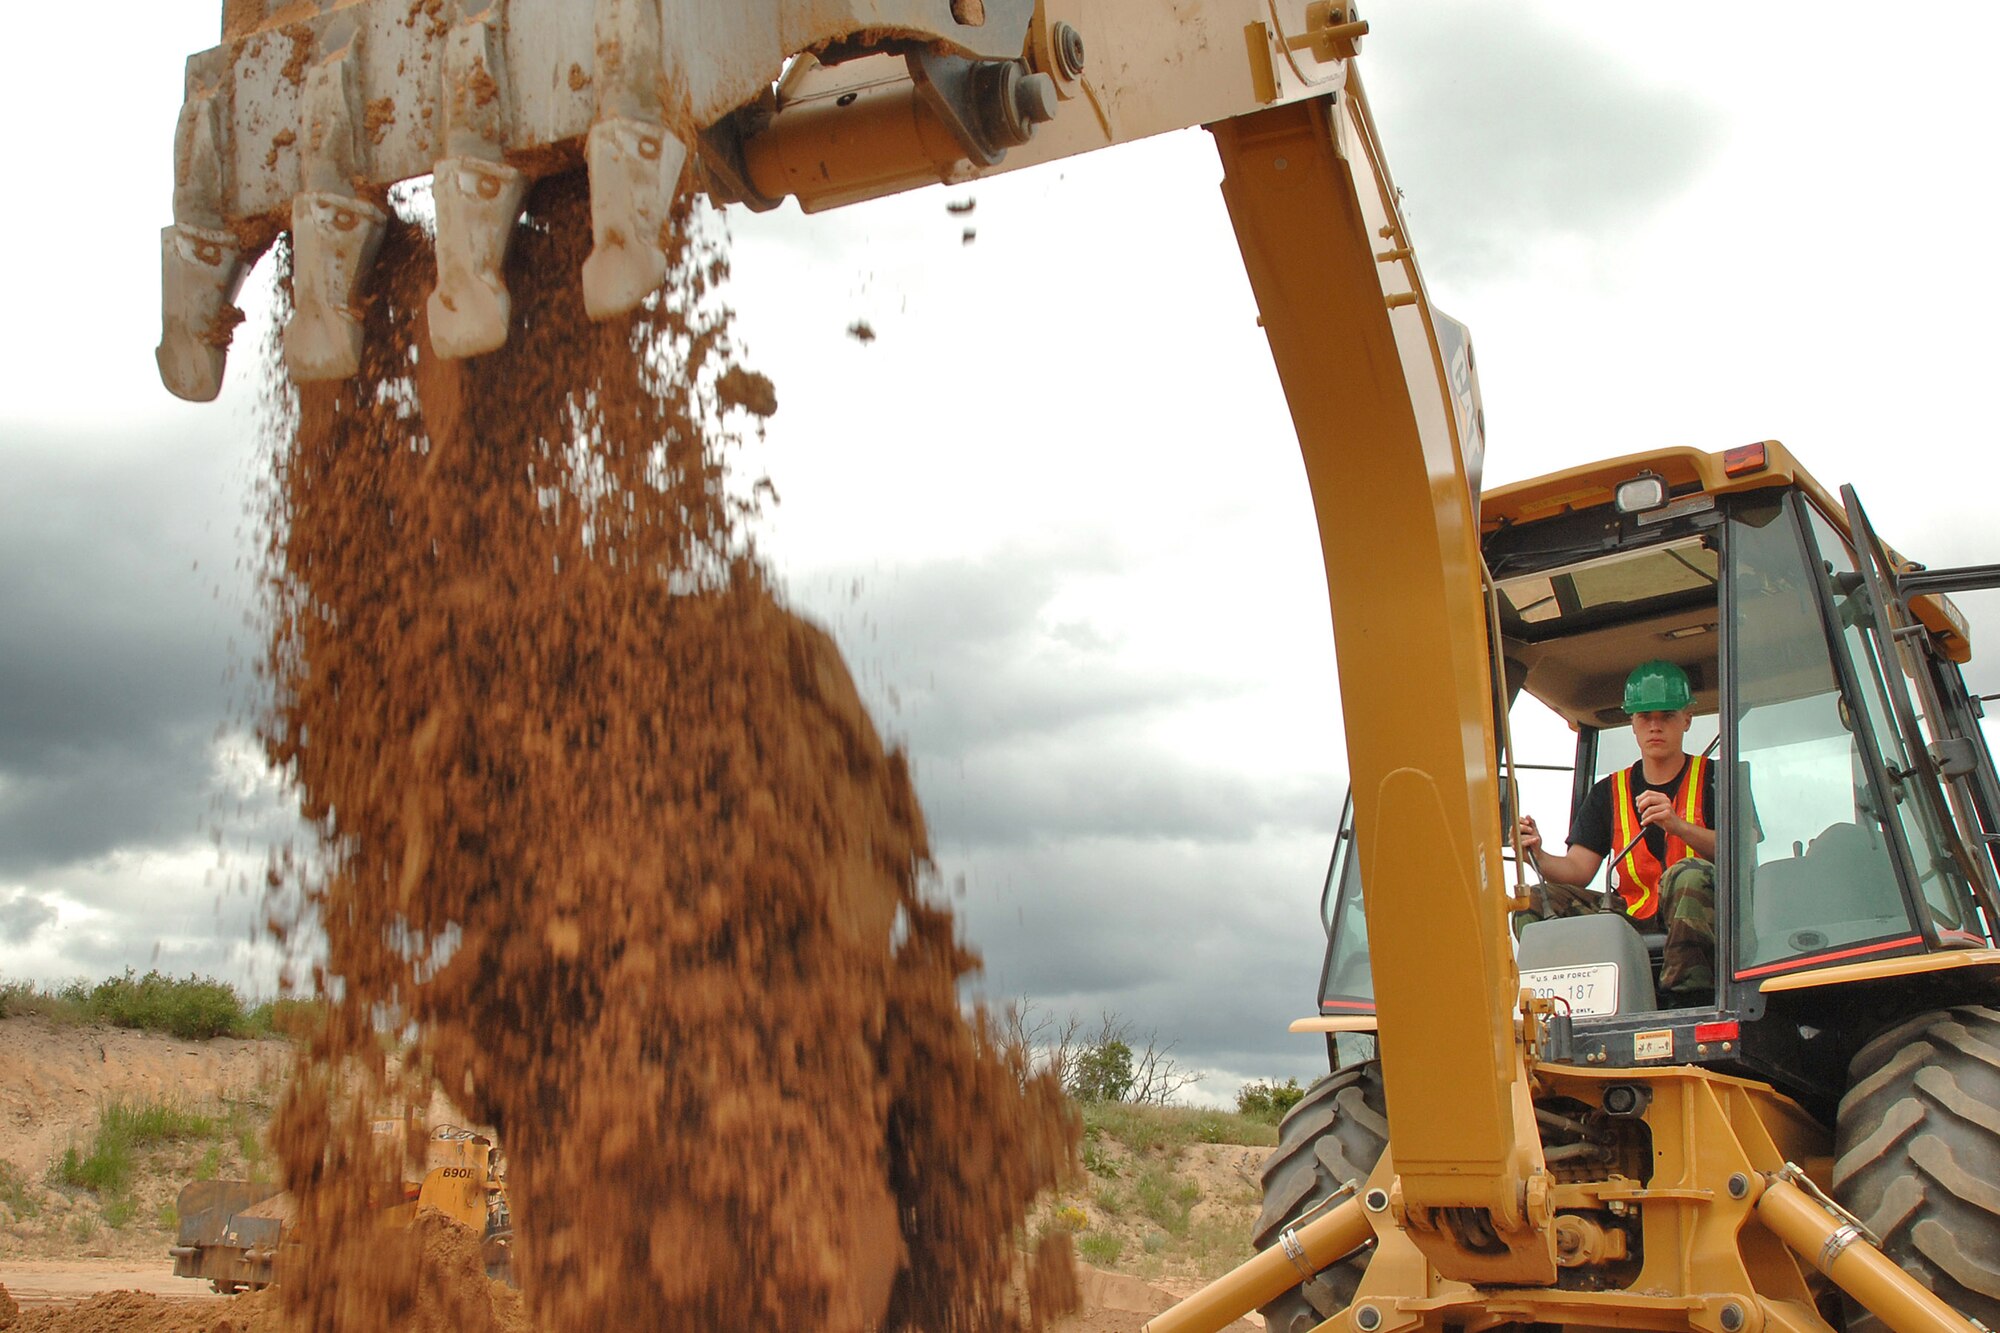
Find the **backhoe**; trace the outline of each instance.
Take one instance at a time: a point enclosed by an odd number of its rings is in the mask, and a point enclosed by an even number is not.
[[[1877,542],[1855,503],[1833,504],[1773,445],[1747,470],[1693,455],[1619,461],[1605,474],[1479,500],[1483,420],[1470,341],[1431,306],[1358,71],[1367,23],[1346,0],[225,0],[222,44],[191,59],[176,143],[174,222],[163,234],[163,380],[184,399],[219,392],[241,274],[281,231],[291,236],[294,310],[282,349],[299,380],[351,376],[361,359],[360,285],[386,223],[390,185],[430,177],[440,280],[427,312],[433,353],[474,357],[507,340],[506,253],[530,183],[554,172],[588,171],[595,247],[577,278],[594,317],[630,312],[665,276],[664,232],[678,190],[763,210],[792,197],[808,213],[942,181],[961,182],[1200,124],[1211,130],[1224,166],[1223,192],[1299,438],[1322,540],[1353,779],[1352,830],[1389,1145],[1281,1227],[1246,1266],[1152,1322],[1155,1331],[1210,1329],[1302,1290],[1290,1326],[1376,1333],[1522,1323],[1759,1333],[1879,1319],[1900,1332],[1967,1330],[1996,1313],[1991,1278],[1950,1288],[1959,1310],[1909,1274],[1834,1199],[1828,1108],[1952,1066],[1924,1055],[1948,1026],[1985,1023],[1997,967],[1987,846],[1992,783],[1964,697],[1933,650],[1957,643],[1943,602]],[[1538,898],[1507,875],[1506,695],[1516,680],[1583,726],[1602,706],[1603,662],[1569,655],[1574,637],[1645,617],[1646,578],[1631,579],[1638,604],[1568,615],[1594,559],[1654,556],[1679,570],[1658,608],[1720,643],[1703,695],[1723,719],[1723,808],[1740,826],[1723,873],[1738,899],[1714,1009],[1639,1018],[1643,939],[1608,961],[1578,940],[1552,948],[1544,974],[1617,968],[1619,1013],[1580,1013],[1594,973],[1524,986],[1509,921]],[[1879,824],[1882,875],[1817,889],[1819,833]],[[1787,747],[1837,748],[1847,736],[1861,768],[1795,811]],[[1881,1170],[1880,1205],[1898,1220],[1931,1178],[1915,1142]],[[1811,834],[1792,869],[1766,874],[1763,847]],[[1917,1225],[1992,1250],[1990,1218],[1976,1231],[1931,1216]],[[1362,1022],[1362,994],[1332,993],[1328,1025]],[[1733,811],[1755,807],[1767,837],[1748,842]],[[1331,1296],[1321,1273],[1342,1264],[1359,1277]]]

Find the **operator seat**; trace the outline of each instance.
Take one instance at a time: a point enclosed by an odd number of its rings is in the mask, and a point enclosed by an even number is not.
[[[1625,915],[1602,912],[1527,923],[1520,932],[1517,962],[1522,973],[1548,969],[1564,969],[1611,962],[1617,969],[1616,1013],[1653,1013],[1659,1007],[1655,989],[1656,970],[1646,939]],[[1662,949],[1665,936],[1658,936]]]

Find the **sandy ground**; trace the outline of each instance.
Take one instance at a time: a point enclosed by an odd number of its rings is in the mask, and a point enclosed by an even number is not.
[[[196,1107],[230,1100],[267,1101],[281,1079],[291,1050],[285,1043],[222,1040],[198,1043],[110,1028],[59,1026],[28,1016],[0,1021],[0,1158],[29,1183],[41,1209],[34,1218],[17,1218],[0,1202],[0,1284],[24,1307],[71,1303],[101,1292],[132,1290],[172,1300],[219,1302],[204,1282],[173,1277],[166,1251],[171,1235],[143,1222],[120,1228],[96,1225],[87,1240],[72,1239],[71,1225],[96,1209],[85,1193],[50,1189],[42,1183],[61,1152],[86,1137],[104,1102],[119,1098],[185,1099]],[[1204,1285],[1198,1276],[1178,1273],[1148,1279],[1084,1267],[1079,1272],[1085,1308],[1056,1326],[1055,1333],[1138,1333],[1148,1319]],[[1195,1144],[1179,1168],[1201,1183],[1203,1202],[1194,1209],[1196,1222],[1210,1215],[1242,1235],[1255,1212],[1255,1176],[1267,1149]],[[171,1191],[176,1181],[160,1181],[142,1189],[150,1218],[157,1191]],[[1237,1333],[1262,1327],[1254,1316],[1231,1327]],[[1222,1259],[1223,1268],[1246,1254]]]
[[[219,1154],[211,1172],[237,1176],[248,1172],[233,1128],[206,1142],[161,1145],[144,1150],[121,1216],[107,1215],[105,1198],[54,1185],[50,1170],[70,1147],[88,1150],[103,1106],[113,1102],[166,1102],[231,1125],[240,1114],[253,1142],[292,1053],[283,1041],[181,1041],[162,1035],[98,1026],[61,1025],[31,1016],[0,1020],[0,1262],[112,1261],[130,1268],[166,1264],[165,1249],[172,1241],[170,1209],[181,1184],[193,1178],[204,1154]]]
[[[59,1027],[36,1017],[0,1021],[0,1157],[39,1179],[82,1127],[91,1124],[101,1103],[114,1097],[211,1099],[253,1095],[260,1087],[275,1086],[291,1048],[283,1042],[229,1040],[189,1043],[153,1034],[106,1027]]]
[[[0,1261],[0,1284],[23,1308],[72,1303],[102,1292],[134,1290],[172,1300],[219,1302],[227,1299],[213,1294],[200,1282],[174,1278],[166,1264],[139,1267],[120,1261],[42,1261]],[[1053,1333],[1139,1333],[1145,1322],[1201,1286],[1196,1281],[1167,1279],[1153,1285],[1135,1277],[1082,1267],[1079,1274],[1085,1308],[1059,1323]],[[1253,1333],[1263,1325],[1253,1316],[1230,1326],[1231,1333]]]
[[[165,1298],[216,1301],[224,1298],[214,1295],[204,1283],[174,1277],[164,1255],[160,1263],[141,1267],[122,1261],[0,1261],[0,1284],[22,1306],[73,1302],[106,1291],[133,1290]]]

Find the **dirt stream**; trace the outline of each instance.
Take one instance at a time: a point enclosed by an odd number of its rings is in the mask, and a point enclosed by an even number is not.
[[[416,1330],[809,1328],[962,1331],[1036,1329],[1076,1300],[1065,1236],[1024,1257],[1017,1245],[1030,1200],[1073,1164],[1077,1129],[1056,1088],[959,1011],[956,983],[976,962],[927,888],[927,839],[903,755],[884,747],[829,636],[783,608],[744,533],[744,501],[729,498],[723,409],[746,401],[716,287],[727,271],[718,230],[683,217],[667,293],[654,310],[599,326],[586,320],[576,278],[591,237],[582,184],[557,180],[537,189],[510,265],[515,321],[504,351],[458,364],[431,355],[422,314],[435,271],[422,230],[394,223],[369,281],[365,366],[353,382],[303,387],[272,442],[268,755],[293,778],[321,842],[272,867],[274,930],[296,930],[302,902],[325,935],[319,989],[340,1001],[282,1101],[271,1135],[286,1183],[301,1196],[298,1251],[270,1292],[215,1312],[31,1314],[23,1328]],[[381,1104],[428,1097],[382,1058],[385,1016],[418,1035],[417,1069],[499,1134],[509,1156],[519,1296],[483,1277],[470,1236],[439,1221],[391,1234],[373,1220],[401,1173],[366,1131]]]

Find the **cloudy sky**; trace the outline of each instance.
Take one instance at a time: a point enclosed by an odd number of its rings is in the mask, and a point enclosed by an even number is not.
[[[1319,1045],[1283,1030],[1311,1007],[1319,960],[1316,897],[1346,780],[1331,638],[1302,469],[1221,203],[1212,141],[1195,131],[958,190],[937,189],[821,217],[735,215],[735,303],[752,361],[778,382],[782,410],[743,459],[784,497],[762,540],[798,604],[836,630],[885,730],[911,749],[947,884],[988,961],[985,992],[1152,1029],[1225,1100],[1247,1076],[1312,1075]],[[1856,481],[1890,539],[1934,565],[1992,560],[1991,312],[1998,296],[1986,60],[2000,16],[1980,7],[1747,4],[1697,13],[1583,0],[1377,2],[1362,66],[1435,300],[1474,329],[1490,428],[1488,479],[1505,481],[1631,449],[1785,439],[1826,482]],[[49,981],[153,965],[271,986],[239,879],[286,820],[244,743],[246,491],[258,474],[246,354],[221,405],[183,406],[156,384],[158,229],[170,217],[170,148],[184,54],[215,42],[215,0],[115,0],[85,68],[44,58],[79,43],[59,5],[18,14],[0,106],[15,131],[12,204],[0,225],[7,318],[0,428],[0,977]],[[972,246],[945,202],[976,198]],[[880,335],[866,347],[843,334],[859,318]]]

